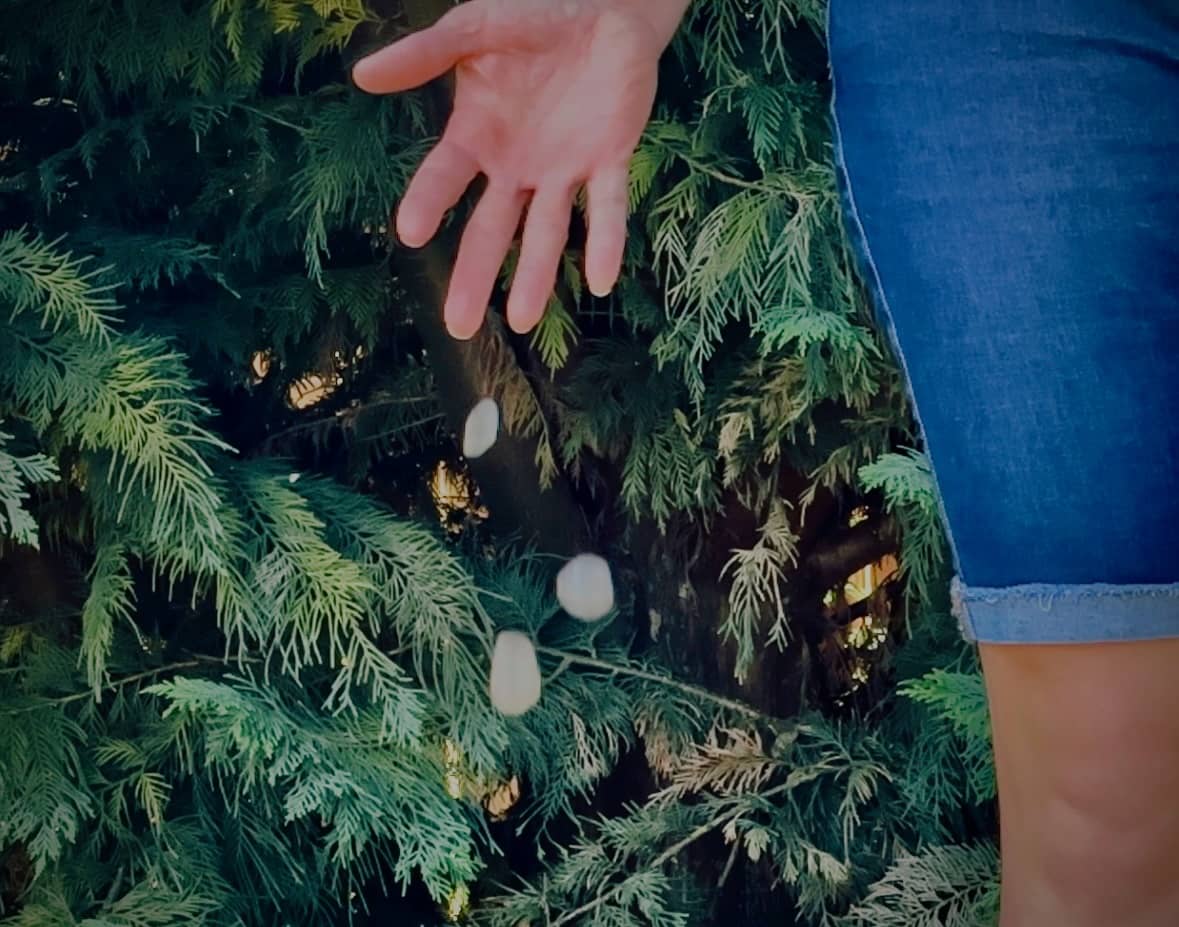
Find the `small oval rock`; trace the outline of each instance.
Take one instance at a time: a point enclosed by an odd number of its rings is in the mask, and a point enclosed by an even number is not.
[[[605,617],[614,607],[614,591],[610,567],[605,559],[595,554],[585,553],[576,556],[565,564],[558,574],[556,581],[556,595],[561,607],[571,616],[586,621],[594,621]]]
[[[467,417],[465,425],[462,450],[465,457],[472,459],[483,456],[497,441],[500,419],[498,405],[494,399],[488,397],[482,399],[473,406]]]
[[[492,658],[490,678],[490,698],[494,707],[506,716],[518,716],[525,713],[538,703],[541,692],[541,677],[535,647],[527,635],[518,631],[503,631],[497,637]]]

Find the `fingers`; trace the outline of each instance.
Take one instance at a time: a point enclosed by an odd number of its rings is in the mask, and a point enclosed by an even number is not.
[[[555,184],[537,190],[528,208],[520,254],[507,306],[507,319],[512,329],[521,333],[529,331],[538,324],[543,315],[554,289],[560,261],[568,236],[573,194],[572,187]]]
[[[449,71],[459,60],[481,51],[487,41],[487,25],[484,5],[477,0],[452,8],[432,26],[411,35],[358,61],[353,68],[353,79],[357,86],[370,93],[390,93],[417,87]]]
[[[462,237],[444,309],[444,321],[452,336],[463,339],[471,338],[480,328],[500,268],[514,238],[526,195],[513,186],[501,185],[491,181],[472,214]]]
[[[403,243],[411,247],[421,247],[434,236],[446,212],[455,205],[479,171],[477,161],[444,135],[440,142],[425,158],[410,183],[397,212],[396,227],[398,236]]]
[[[586,279],[590,291],[599,297],[608,295],[619,277],[624,251],[628,213],[628,166],[624,164],[601,169],[591,177],[587,185],[588,231],[586,250]]]

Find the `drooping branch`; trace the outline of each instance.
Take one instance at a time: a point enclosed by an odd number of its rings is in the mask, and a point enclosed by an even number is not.
[[[710,702],[736,714],[771,725],[781,724],[780,720],[744,702],[726,697],[706,688],[681,681],[668,676],[617,664],[595,658],[550,647],[539,646],[535,649],[540,654],[558,658],[562,661],[560,666],[575,665],[601,670],[614,675],[623,675],[675,689],[699,699]]]

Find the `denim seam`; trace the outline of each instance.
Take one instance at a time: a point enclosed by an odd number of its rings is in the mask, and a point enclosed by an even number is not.
[[[830,105],[833,134],[833,155],[836,169],[841,176],[848,224],[854,226],[848,231],[856,240],[852,251],[857,251],[870,277],[866,282],[871,293],[879,321],[883,321],[886,334],[902,371],[905,391],[915,419],[919,437],[931,462],[930,469],[936,503],[950,550],[956,585],[961,574],[960,560],[937,480],[936,468],[933,464],[933,456],[920,414],[906,360],[897,335],[893,318],[856,204],[849,173],[846,166],[836,104],[837,89],[834,74],[834,62],[829,60],[832,93]],[[954,612],[966,637],[973,637],[969,615],[965,608],[955,608]],[[830,35],[831,3],[826,10],[826,40],[830,52]]]
[[[1179,597],[1179,583],[1163,584],[1109,584],[1103,583],[1081,584],[1060,584],[1031,583],[1002,587],[963,587],[965,601],[977,600],[993,604],[1005,598],[1015,597],[1041,600],[1046,608],[1050,607],[1057,598],[1075,599],[1145,597],[1155,596],[1164,597]]]
[[[971,639],[1000,643],[1069,642],[1104,642],[1179,637],[1179,583],[1149,584],[1058,584],[1032,583],[1001,587],[967,587],[955,578],[952,592],[954,612],[964,621],[964,613],[970,609]],[[1052,613],[1056,621],[1047,621],[1033,616]],[[1098,609],[1103,613],[1095,619],[1094,611]]]

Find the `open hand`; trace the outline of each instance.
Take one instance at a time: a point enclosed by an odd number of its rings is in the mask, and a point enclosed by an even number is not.
[[[653,106],[659,57],[669,37],[641,13],[635,0],[471,0],[451,10],[434,25],[357,62],[353,74],[357,86],[371,93],[390,93],[415,87],[457,67],[455,106],[443,136],[415,173],[396,215],[397,234],[408,246],[421,247],[434,236],[446,211],[455,205],[476,175],[485,174],[488,183],[463,233],[444,309],[445,324],[454,337],[469,338],[479,330],[501,266],[527,209],[520,254],[508,302],[507,318],[514,331],[526,332],[539,323],[553,289],[568,234],[573,199],[582,184],[587,187],[588,227],[585,276],[592,293],[609,293],[620,273],[628,210],[628,165]]]

